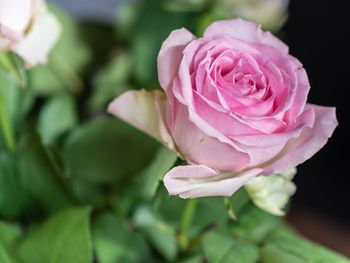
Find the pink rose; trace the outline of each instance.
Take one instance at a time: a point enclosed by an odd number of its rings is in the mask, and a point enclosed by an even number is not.
[[[166,96],[160,91],[147,92],[143,91],[129,91],[114,100],[109,107],[108,111],[150,134],[178,153],[189,165],[175,167],[166,174],[164,182],[170,194],[188,198],[207,196],[230,196],[239,188],[255,176],[286,172],[309,158],[325,145],[337,125],[334,108],[306,104],[307,96],[310,87],[307,75],[301,63],[295,58],[288,54],[288,47],[269,32],[262,32],[258,25],[239,19],[213,22],[205,31],[203,38],[197,38],[185,29],[174,30],[163,44],[158,57],[158,73],[160,83],[165,92]]]
[[[0,0],[0,50],[12,50],[22,57],[26,62],[27,67],[31,67],[39,63],[45,63],[49,52],[57,41],[60,33],[60,27],[57,20],[47,9],[45,3],[41,0]]]

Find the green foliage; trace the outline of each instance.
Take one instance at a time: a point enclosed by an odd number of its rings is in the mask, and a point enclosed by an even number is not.
[[[60,94],[50,99],[42,108],[39,117],[38,126],[38,130],[45,145],[46,144],[52,144],[58,136],[69,130],[77,124],[77,116],[76,107],[74,99],[71,95],[67,94]]]
[[[49,262],[54,263],[88,263],[92,262],[92,247],[89,223],[89,218],[90,208],[75,208],[60,213],[52,217],[32,231],[18,244],[18,256],[23,263],[45,263]]]
[[[187,24],[191,17],[181,13],[173,13],[165,11],[162,7],[162,0],[149,0],[146,5],[145,4],[134,28],[133,34],[130,42],[133,62],[133,70],[132,74],[139,83],[145,83],[147,86],[156,81],[157,67],[156,69],[157,61],[157,55],[160,49],[162,42],[165,40],[172,30],[180,28]]]
[[[52,213],[58,211],[71,205],[70,193],[62,187],[62,173],[55,165],[52,154],[50,156],[50,150],[43,145],[38,134],[36,132],[24,136],[19,153],[19,161],[18,166],[20,174],[20,180],[21,184],[35,201],[35,205],[49,213]]]
[[[208,261],[212,263],[227,263],[231,262],[244,263],[255,263],[259,258],[259,251],[257,246],[247,243],[238,239],[234,239],[231,237],[214,231],[207,234],[203,237],[202,242],[202,247],[204,251],[205,256]]]
[[[274,230],[268,238],[267,237],[266,243],[262,248],[262,263],[271,263],[278,262],[283,259],[283,262],[304,263],[304,262],[315,263],[326,263],[330,262],[335,263],[349,263],[349,260],[331,251],[305,239],[295,233],[290,229],[286,227],[281,227]]]
[[[104,263],[124,262],[127,263],[144,263],[151,262],[151,257],[149,247],[141,235],[136,232],[123,220],[122,220],[111,213],[105,213],[98,216],[93,224],[93,236],[95,251],[99,262]]]
[[[1,244],[0,245],[0,262],[5,263],[12,263],[12,261],[11,261],[9,256]]]
[[[67,139],[62,154],[64,163],[71,175],[96,183],[119,182],[139,171],[150,162],[159,144],[146,135],[119,120],[115,118],[104,118],[92,121],[80,126],[71,133]]]
[[[114,58],[110,61],[108,65],[103,68],[96,76],[93,83],[94,89],[88,101],[88,109],[92,111],[97,110],[105,110],[107,102],[111,101],[111,100],[124,92],[129,89],[127,81],[130,75],[131,69],[131,62],[129,54],[122,52],[117,53]]]
[[[11,154],[4,152],[0,152],[0,215],[1,215],[7,218],[14,218],[26,213],[30,209],[31,205],[29,197],[24,188],[21,184],[20,179],[18,168],[18,158]],[[2,238],[0,235],[0,241]]]

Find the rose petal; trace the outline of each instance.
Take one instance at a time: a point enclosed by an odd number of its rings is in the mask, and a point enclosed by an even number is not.
[[[222,172],[220,173],[204,165],[189,165],[185,166],[179,166],[172,169],[164,176],[164,183],[170,195],[179,195],[183,198],[194,198],[208,196],[230,196],[248,181],[262,172],[262,169],[253,169],[242,173],[226,172]]]
[[[189,119],[189,113],[187,108],[178,101],[175,105],[176,112],[175,113],[175,118],[174,129],[172,133],[174,139],[178,147],[186,158],[186,160],[192,164],[205,164],[214,169],[223,170],[239,170],[245,168],[250,162],[248,154],[242,152],[229,140],[226,142],[220,141],[216,136],[211,136],[199,128],[194,122]]]
[[[315,121],[313,127],[309,127],[305,126],[299,136],[288,141],[286,145],[274,160],[266,165],[264,169],[264,174],[267,175],[274,173],[284,173],[302,163],[313,156],[318,151],[323,147],[331,136],[338,123],[337,122],[335,112],[335,108],[331,107],[326,107],[309,104],[307,104],[304,110],[312,109],[315,114]]]
[[[39,63],[45,63],[49,52],[51,50],[58,39],[61,31],[60,25],[56,18],[48,11],[46,6],[42,4],[35,17],[33,23],[29,32],[25,36],[22,40],[17,43],[12,47],[13,51],[19,54],[26,62],[26,67],[31,67]]]
[[[157,91],[147,92],[142,90],[140,91],[129,91],[123,94],[110,103],[108,108],[108,112],[120,118],[153,137],[162,143],[170,149],[175,151],[174,148],[175,148],[173,140],[166,127],[165,120],[165,107],[166,99],[163,92]]]
[[[28,26],[31,18],[33,14],[33,0],[0,0],[0,33],[2,33],[2,27],[7,28],[6,32],[11,33],[10,37],[20,38]]]
[[[236,19],[217,21],[213,23],[207,27],[204,33],[204,38],[213,38],[220,37],[229,36],[240,39],[246,41],[250,43],[259,43],[272,46],[284,53],[288,53],[288,46],[282,42],[282,41],[275,37],[269,32],[262,32],[261,27],[253,23],[238,18]]]
[[[187,44],[197,38],[193,34],[186,29],[182,28],[182,29],[172,31],[168,38],[163,42],[161,49],[158,55],[158,76],[160,84],[164,90],[167,90],[169,85],[170,85],[177,74],[179,67],[181,61],[183,56],[182,53],[183,49],[185,48]]]

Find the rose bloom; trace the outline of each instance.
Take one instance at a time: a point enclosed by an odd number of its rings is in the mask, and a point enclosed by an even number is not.
[[[230,196],[240,187],[256,176],[286,173],[294,167],[308,159],[324,146],[337,124],[334,108],[318,106],[305,103],[310,86],[306,72],[301,63],[288,53],[288,47],[269,32],[262,32],[259,26],[241,19],[235,19],[215,22],[207,27],[202,38],[197,38],[185,29],[174,30],[163,44],[158,57],[158,72],[159,80],[164,92],[129,91],[114,100],[109,107],[109,112],[128,122],[155,137],[169,148],[177,152],[179,156],[187,161],[189,165],[175,167],[165,175],[164,182],[170,194],[188,198],[207,196]]]
[[[45,63],[49,52],[57,41],[60,33],[60,26],[57,20],[47,9],[45,3],[41,0],[0,0],[0,50],[10,50],[15,52],[25,60],[27,67],[31,67],[39,63]]]

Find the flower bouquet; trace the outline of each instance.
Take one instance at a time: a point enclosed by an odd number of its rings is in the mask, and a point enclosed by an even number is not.
[[[289,54],[287,45],[267,30],[277,33],[287,16],[287,1],[267,0],[262,1],[156,0],[126,2],[116,10],[114,26],[89,21],[79,22],[58,6],[39,0],[0,0],[0,263],[108,263],[169,262],[190,263],[213,262],[255,263],[345,263],[349,260],[300,236],[284,220],[290,198],[296,190],[293,180],[297,166],[311,157],[327,143],[337,125],[335,108],[309,104],[306,99],[310,88],[307,74],[300,61]]]

